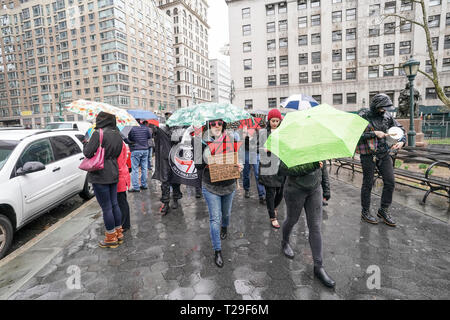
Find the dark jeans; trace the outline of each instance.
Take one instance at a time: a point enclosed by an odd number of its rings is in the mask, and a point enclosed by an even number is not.
[[[274,219],[275,217],[275,210],[281,202],[283,198],[283,186],[279,187],[267,187],[266,185],[265,189],[266,193],[266,204],[270,219]]]
[[[171,184],[167,182],[162,182],[161,187],[162,195],[160,201],[163,203],[169,203],[170,201],[170,188],[171,186],[173,191],[172,196],[173,200],[177,200],[181,199],[183,195],[180,189],[180,184]]]
[[[122,216],[122,226],[125,230],[130,228],[130,212],[129,205],[127,199],[127,192],[119,192],[117,195],[118,203]]]
[[[363,173],[363,181],[361,191],[361,205],[364,210],[370,210],[371,194],[374,179],[375,167],[377,167],[383,179],[383,189],[381,199],[381,208],[389,208],[392,202],[392,198],[395,186],[395,180],[393,170],[393,164],[392,159],[388,153],[380,159],[377,160],[373,155],[360,155],[361,162]]]
[[[264,198],[265,194],[264,186],[260,184],[258,180],[260,160],[260,155],[254,152],[245,151],[245,162],[243,172],[243,184],[244,190],[249,191],[250,189],[250,176],[251,168],[253,167],[254,174],[259,198]]]
[[[106,230],[109,233],[113,232],[116,228],[121,226],[122,222],[121,212],[118,204],[117,195],[117,184],[93,184],[94,192],[97,200],[103,212],[103,217]]]
[[[322,239],[321,235],[322,213],[322,200],[323,195],[321,185],[320,185],[314,190],[310,191],[306,191],[287,185],[285,187],[284,196],[287,208],[287,214],[286,219],[282,225],[283,241],[288,242],[292,229],[298,221],[303,208],[305,209],[307,224],[309,232],[309,240],[315,267],[321,267],[323,259],[322,256]]]

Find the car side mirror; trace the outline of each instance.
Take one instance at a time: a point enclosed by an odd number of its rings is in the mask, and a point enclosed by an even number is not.
[[[31,173],[40,171],[45,170],[45,166],[43,163],[39,162],[29,161],[31,162],[26,162],[23,166],[16,171],[17,175],[25,175]]]

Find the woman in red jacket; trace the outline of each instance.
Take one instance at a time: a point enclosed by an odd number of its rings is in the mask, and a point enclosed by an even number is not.
[[[129,151],[127,145],[123,142],[122,150],[120,155],[117,159],[119,170],[119,181],[117,187],[117,196],[118,202],[122,215],[122,225],[123,231],[127,231],[130,227],[130,217],[129,206],[126,193],[129,188],[131,184],[130,179],[129,168],[127,162]]]

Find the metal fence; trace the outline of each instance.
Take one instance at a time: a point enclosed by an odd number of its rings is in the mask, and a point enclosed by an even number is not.
[[[444,119],[440,120],[426,120],[424,119],[422,123],[422,130],[425,136],[425,139],[444,139],[450,137],[450,121],[445,121]]]

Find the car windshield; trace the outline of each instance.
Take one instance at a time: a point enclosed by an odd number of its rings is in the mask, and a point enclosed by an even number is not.
[[[72,128],[72,124],[70,123],[51,123],[46,125],[45,129],[70,129]]]
[[[20,141],[6,140],[2,140],[4,141],[0,141],[0,170],[1,170],[8,159],[12,152],[19,142]]]

